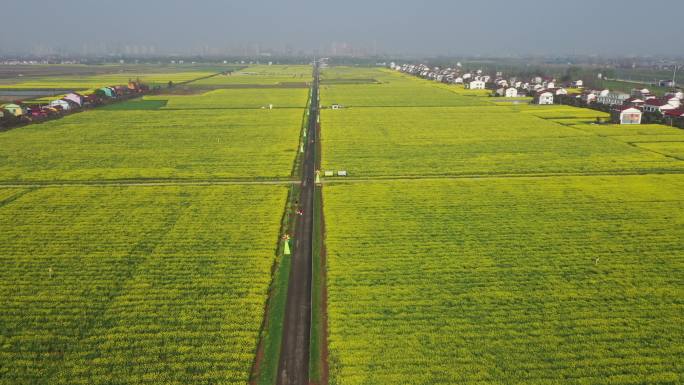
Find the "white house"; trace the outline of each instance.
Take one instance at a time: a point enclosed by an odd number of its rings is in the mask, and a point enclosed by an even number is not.
[[[599,96],[598,95],[597,102],[606,105],[623,105],[625,100],[629,99],[630,95],[620,92],[612,92],[604,93],[603,90]]]
[[[468,83],[465,84],[467,84],[467,88],[472,89],[485,89],[485,82],[480,80],[475,80]]]
[[[75,103],[79,106],[82,106],[83,104],[83,99],[84,99],[82,95],[75,93],[70,93],[66,95],[65,95],[63,99],[65,100],[69,100]]]
[[[536,103],[540,105],[549,105],[553,104],[554,100],[554,94],[550,92],[546,91],[544,92],[540,92],[537,94]]]
[[[505,89],[505,97],[516,97],[518,96],[518,92],[516,88],[510,87]]]
[[[650,90],[649,90],[646,88],[642,89],[633,89],[631,93],[631,96],[644,99],[648,96],[651,95]]]
[[[578,88],[582,88],[583,86],[583,80],[577,80],[573,83],[574,87]]]
[[[628,107],[623,107],[618,109],[619,113],[619,118],[620,124],[641,124],[642,116],[642,112],[639,108],[632,107],[626,106]]]
[[[681,102],[680,98],[677,97],[672,95],[668,95],[663,99],[669,104],[677,108],[681,106]]]
[[[595,102],[597,99],[597,95],[593,92],[590,92],[582,94],[581,98],[586,104],[590,104]]]
[[[678,108],[678,105],[674,105],[669,103],[668,99],[648,99],[645,103],[643,107],[645,112],[657,112],[664,113],[670,110],[674,110]]]
[[[454,84],[462,84],[464,83],[464,79],[461,77],[456,77],[453,81]]]
[[[630,97],[624,101],[624,104],[628,106],[637,107],[643,106],[646,100],[635,97]]]
[[[58,107],[62,109],[64,111],[68,111],[70,108],[70,106],[68,102],[64,100],[60,99],[59,100],[55,100],[49,103],[49,106],[52,107]]]

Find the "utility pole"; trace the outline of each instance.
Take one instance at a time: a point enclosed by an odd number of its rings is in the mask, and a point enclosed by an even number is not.
[[[675,68],[674,69],[672,85],[673,89],[676,88],[676,76],[678,68],[678,66],[679,65],[675,64]]]

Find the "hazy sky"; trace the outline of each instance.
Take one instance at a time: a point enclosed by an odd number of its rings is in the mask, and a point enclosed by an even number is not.
[[[204,45],[220,48],[259,44],[263,47],[306,49],[329,48],[332,42],[346,42],[356,46],[377,47],[379,52],[430,54],[488,54],[497,55],[520,54],[684,54],[684,0],[479,0],[475,1],[441,0],[339,0],[335,1],[285,0],[253,0],[231,1],[207,0],[123,0],[109,1],[0,0],[0,51],[27,51],[39,46],[67,48],[79,52],[84,45],[113,44],[154,45],[159,52],[195,50]]]

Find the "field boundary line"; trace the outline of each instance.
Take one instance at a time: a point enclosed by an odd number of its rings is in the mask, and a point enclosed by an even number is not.
[[[684,161],[684,158],[675,155],[669,154],[651,149],[645,147],[639,146],[639,144],[631,142],[624,142],[633,147],[638,149],[660,155],[669,158],[680,161]],[[663,142],[642,142],[642,144],[648,144],[663,143]],[[664,142],[666,143],[680,143],[678,142]]]
[[[29,188],[52,187],[89,186],[98,187],[113,186],[111,187],[122,186],[183,186],[181,185],[196,186],[227,185],[290,185],[300,183],[295,180],[283,179],[281,180],[265,180],[261,181],[257,180],[190,180],[184,181],[180,180],[174,181],[109,181],[105,180],[97,181],[71,181],[49,182],[0,182],[0,188]]]
[[[151,111],[191,111],[214,110],[262,110],[266,111],[281,110],[291,110],[295,109],[299,110],[307,106],[287,106],[285,107],[273,107],[272,109],[260,107],[197,107],[195,108],[191,107],[187,108],[175,107],[169,108],[165,107],[157,109]]]
[[[7,205],[19,199],[25,195],[35,190],[35,188],[29,187],[24,190],[21,190],[14,194],[4,199],[0,200],[0,208],[2,208]]]
[[[430,180],[453,179],[506,179],[510,178],[523,179],[527,178],[534,179],[565,177],[588,177],[611,176],[619,177],[626,176],[670,175],[680,175],[684,174],[684,170],[670,170],[661,172],[650,171],[644,172],[632,172],[618,173],[620,172],[574,173],[542,174],[502,174],[498,175],[494,174],[490,175],[479,174],[469,175],[434,175],[400,176],[383,176],[359,178],[337,178],[331,179],[329,178],[321,180],[323,184],[372,182],[381,181],[408,180]]]
[[[351,110],[355,108],[419,108],[427,108],[431,109],[444,108],[486,108],[507,107],[505,106],[497,106],[493,104],[489,105],[483,105],[479,104],[477,105],[378,105],[374,106],[360,105],[345,105],[344,110]],[[322,110],[326,110],[330,108],[321,107]]]
[[[604,135],[599,133],[588,131],[571,124],[564,124],[556,121],[552,121],[554,122],[570,128],[594,135],[598,137],[607,139],[617,143],[624,144],[642,151],[648,152],[679,161],[684,161],[684,158],[669,154],[642,147],[637,144],[641,143],[647,144],[650,143],[679,143],[684,141],[664,141],[660,142],[638,141],[623,141],[617,138],[622,135]]]

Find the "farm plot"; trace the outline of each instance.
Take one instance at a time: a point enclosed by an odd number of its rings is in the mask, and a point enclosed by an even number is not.
[[[487,99],[472,96],[468,97],[458,94],[442,87],[434,87],[430,85],[413,82],[403,86],[391,86],[383,84],[343,85],[321,85],[321,92],[322,96],[321,101],[322,106],[329,106],[333,104],[339,104],[349,107],[389,107],[404,106],[408,107],[417,106],[433,107],[440,106],[471,106],[488,105]]]
[[[134,80],[138,79],[142,82],[151,86],[166,86],[168,82],[179,83],[188,81],[215,74],[217,72],[199,71],[188,71],[186,72],[155,73],[141,72],[137,72],[110,74],[102,74],[91,76],[50,76],[27,79],[20,82],[5,84],[0,84],[0,88],[19,89],[93,89],[109,85],[125,84],[130,80]]]
[[[345,79],[349,80],[358,79],[375,79],[380,82],[385,81],[388,79],[393,79],[395,75],[390,71],[383,69],[367,67],[336,66],[335,66],[331,67],[325,68],[320,72],[320,78],[323,83],[330,80],[340,80]]]
[[[413,176],[447,175],[451,176],[512,174],[605,173],[663,172],[684,170],[684,163],[668,157],[572,127],[568,127],[527,114],[516,112],[514,107],[485,107],[423,108],[355,108],[322,111],[322,123],[325,128],[322,135],[323,156],[322,167],[327,170],[347,170],[352,175],[358,177]]]
[[[360,67],[354,67],[336,66],[334,67],[325,68],[320,74],[320,80],[322,85],[339,84],[361,84],[384,83],[396,79],[392,73],[383,69]]]
[[[27,189],[13,188],[0,188],[0,208],[5,205],[9,203],[17,198],[22,194],[28,191]]]
[[[0,232],[4,235],[0,247],[0,329],[0,384],[150,384],[246,384],[255,355],[275,253],[280,220],[287,193],[286,187],[267,186],[68,187],[36,189],[0,208]],[[0,188],[0,198],[14,192]]]
[[[99,110],[68,116],[63,119],[0,133],[0,181],[41,181],[119,179],[189,178],[195,179],[218,178],[235,178],[286,177],[290,176],[298,145],[304,109],[283,109],[279,110],[182,110],[178,111],[146,110],[105,111]]]
[[[662,142],[654,142],[650,143],[646,142],[638,143],[637,146],[644,149],[676,158],[680,160],[684,160],[684,140],[680,141],[668,142],[660,141]]]
[[[340,385],[361,384],[559,384],[620,383],[674,384],[684,382],[684,326],[682,322],[684,287],[684,202],[679,194],[684,187],[683,175],[657,176],[516,178],[363,182],[326,185],[324,193],[326,224],[329,336],[331,383]]]
[[[512,110],[546,119],[567,119],[580,118],[584,120],[598,117],[605,118],[611,117],[607,113],[586,108],[580,108],[569,106],[554,105],[546,106],[527,104],[512,106]]]
[[[249,88],[245,89],[221,89],[208,92],[198,95],[170,96],[166,95],[144,97],[145,100],[166,100],[167,102],[163,109],[208,109],[231,108],[271,108],[304,108],[307,103],[309,92],[308,88],[288,89],[268,89]]]
[[[378,69],[372,71],[368,69],[357,69],[359,77],[364,78],[372,77],[381,83],[375,84],[341,84],[325,85],[325,79],[327,69],[323,71],[324,80],[321,86],[321,106],[329,106],[333,104],[339,104],[350,107],[434,106],[466,106],[489,105],[487,98],[478,97],[473,95],[482,96],[488,94],[488,91],[470,91],[457,86],[449,86]],[[350,76],[353,70],[343,71],[344,76]],[[334,80],[335,72],[326,76]],[[330,71],[341,71],[334,69]]]
[[[684,160],[684,133],[681,129],[660,125],[637,125],[633,126],[609,125],[577,125],[576,128],[602,136],[608,137],[614,140],[626,143],[644,150],[670,157],[675,159]]]
[[[589,133],[607,137],[627,143],[652,142],[684,142],[684,131],[680,129],[666,126],[653,124],[649,125],[635,125],[631,126],[623,125],[584,125],[580,124],[573,127]]]
[[[190,85],[194,87],[204,87],[208,86],[217,87],[224,86],[229,87],[237,85],[275,85],[293,83],[297,83],[301,84],[310,82],[312,77],[312,67],[305,65],[254,65],[227,75],[221,75],[206,79],[198,80]]]

